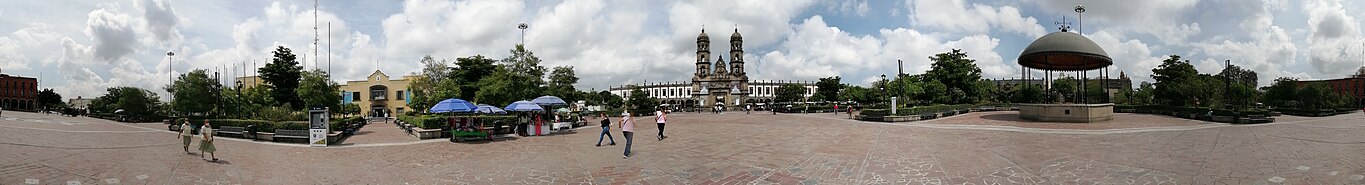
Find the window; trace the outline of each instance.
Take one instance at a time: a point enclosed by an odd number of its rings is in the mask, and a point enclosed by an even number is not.
[[[360,99],[361,95],[360,92],[351,92],[352,94],[352,102],[360,101],[361,97]]]
[[[404,112],[404,108],[403,107],[400,107],[396,108],[396,113],[401,114],[405,113]],[[401,96],[402,95],[398,96],[401,97]]]
[[[397,100],[404,100],[404,91],[396,91],[396,95],[395,96]],[[399,108],[399,113],[401,113],[401,109],[403,108]]]

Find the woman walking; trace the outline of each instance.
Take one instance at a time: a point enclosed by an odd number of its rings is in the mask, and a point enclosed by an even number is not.
[[[205,153],[209,153],[214,163],[218,160],[214,154],[216,149],[213,143],[214,139],[214,132],[208,120],[206,120],[202,127],[200,133],[202,137],[200,144],[199,150],[201,151],[201,159],[203,159]]]
[[[614,138],[610,133],[610,125],[611,123],[605,113],[599,113],[599,115],[602,119],[600,123],[601,125],[602,130],[600,134],[599,135],[599,140],[596,146],[600,147],[601,145],[601,141],[603,140],[603,136],[604,136],[608,139],[610,139],[610,145],[612,145],[613,146],[617,144],[614,142]]]
[[[192,153],[188,151],[189,145],[190,147],[192,137],[193,135],[191,131],[193,130],[191,125],[190,124],[188,119],[185,119],[185,120],[181,126],[180,124],[180,131],[178,134],[178,138],[181,138],[183,141],[183,146],[182,144],[183,149],[186,153],[187,154],[192,154]]]
[[[658,128],[659,132],[658,131],[657,139],[661,141],[662,140],[666,137],[664,134],[664,130],[666,122],[667,117],[666,113],[663,109],[659,109],[655,111],[656,119],[656,124]]]
[[[633,141],[633,133],[635,126],[635,122],[632,120],[634,119],[632,115],[629,111],[625,111],[622,115],[620,126],[623,132],[623,135],[626,140],[626,145],[624,150],[623,159],[629,158],[631,154],[631,148]]]

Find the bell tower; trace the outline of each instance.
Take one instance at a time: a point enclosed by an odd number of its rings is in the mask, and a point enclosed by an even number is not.
[[[730,53],[731,61],[729,65],[732,68],[729,72],[737,77],[741,76],[745,76],[743,53],[742,42],[742,38],[736,27],[735,32],[731,35],[730,42]]]
[[[696,72],[694,75],[695,78],[704,78],[710,74],[711,65],[709,59],[710,54],[709,49],[709,38],[703,28],[697,39],[697,47]]]

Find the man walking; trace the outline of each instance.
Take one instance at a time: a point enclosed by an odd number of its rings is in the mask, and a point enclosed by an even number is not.
[[[633,143],[633,132],[635,127],[635,123],[632,115],[629,111],[625,111],[622,115],[620,126],[623,132],[623,136],[626,140],[626,145],[624,150],[623,159],[629,158],[631,151],[631,147]]]
[[[658,133],[657,139],[661,141],[665,138],[664,131],[666,121],[667,117],[666,112],[661,109],[655,111],[656,119],[656,124],[658,128],[659,132]]]
[[[600,123],[602,128],[601,134],[599,134],[599,142],[595,145],[599,147],[601,146],[601,142],[604,136],[608,139],[610,139],[610,145],[612,145],[613,146],[617,144],[614,142],[614,138],[610,133],[610,124],[609,117],[605,116],[605,113],[599,113],[599,115],[602,119]]]

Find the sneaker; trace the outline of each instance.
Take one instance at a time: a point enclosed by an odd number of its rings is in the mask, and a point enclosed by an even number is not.
[[[612,143],[609,145],[614,146],[616,145],[616,143]]]
[[[599,147],[602,145],[598,144],[595,146]]]
[[[628,159],[628,156],[622,156],[623,159]]]

